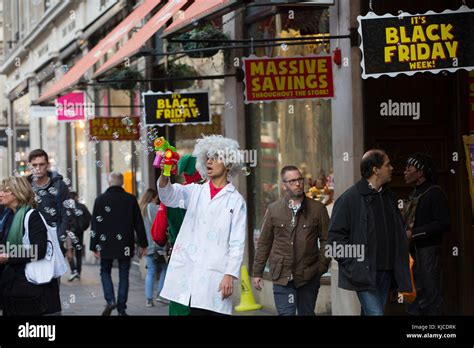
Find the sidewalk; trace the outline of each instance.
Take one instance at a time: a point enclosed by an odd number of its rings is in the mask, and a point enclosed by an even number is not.
[[[62,309],[62,315],[101,315],[105,305],[100,277],[100,265],[86,264],[82,266],[81,279],[68,282],[69,272],[64,275],[61,280],[60,290]],[[144,280],[140,279],[138,267],[132,264],[130,271],[129,282],[129,289],[126,313],[132,315],[140,315],[144,316],[153,315],[168,315],[168,305],[163,304],[155,301],[155,307],[146,307],[146,303],[144,291]],[[118,286],[118,269],[114,266],[112,269],[112,276],[116,297]],[[116,309],[111,315],[117,315]],[[155,284],[155,293],[156,291],[157,281]]]
[[[70,316],[83,315],[100,316],[105,306],[105,302],[100,279],[100,265],[86,264],[82,268],[81,279],[68,282],[69,272],[63,276],[61,280],[60,291],[62,307],[62,315]],[[138,266],[132,265],[130,270],[129,285],[129,291],[127,305],[127,314],[131,315],[150,316],[168,316],[168,305],[155,301],[155,307],[146,307],[144,291],[144,280],[140,279]],[[264,309],[257,311],[234,313],[232,315],[241,315],[248,316],[263,315],[261,316],[276,315],[272,312]],[[116,295],[117,297],[118,279],[118,270],[115,266],[112,270],[112,277]],[[116,309],[111,315],[117,315]],[[155,293],[156,291],[157,281],[155,284]]]

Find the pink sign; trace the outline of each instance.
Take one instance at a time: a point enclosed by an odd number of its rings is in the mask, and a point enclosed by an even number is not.
[[[76,121],[85,120],[89,113],[88,114],[89,109],[87,105],[84,105],[84,92],[73,92],[59,97],[56,101],[56,113],[59,121]]]

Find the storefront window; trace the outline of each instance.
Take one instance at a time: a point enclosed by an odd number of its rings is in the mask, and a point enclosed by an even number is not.
[[[14,159],[14,172],[23,175],[27,174],[27,167],[28,155],[30,151],[29,115],[30,98],[28,93],[13,101],[13,118],[15,122]]]
[[[2,164],[0,167],[0,179],[8,176],[8,140],[12,133],[11,129],[8,127],[7,112],[6,110],[0,110],[0,161]]]
[[[48,153],[52,172],[53,171],[58,171],[58,157],[58,151],[61,140],[58,136],[59,132],[59,125],[56,115],[51,117],[41,119],[43,130],[43,138],[42,136],[43,144],[43,149]],[[66,175],[65,168],[60,168],[61,170],[60,174],[64,176]]]
[[[108,176],[112,171],[121,172],[124,176],[124,188],[128,193],[137,194],[137,184],[136,186],[137,177],[141,177],[141,172],[138,165],[141,152],[137,150],[135,143],[129,140],[121,141],[119,135],[114,135],[114,140],[103,140],[99,142],[100,150],[100,159],[96,161],[97,169],[100,173],[101,187],[103,192],[108,186]],[[123,119],[132,116],[132,100],[134,100],[131,95],[132,91],[110,89],[101,90],[99,96],[99,101],[101,117],[114,117]]]
[[[305,179],[305,189],[309,197],[329,203],[331,197],[328,179],[332,173],[332,133],[330,100],[287,100],[274,102],[251,104],[249,108],[250,112],[250,124],[251,146],[258,151],[259,164],[249,179],[254,191],[250,196],[253,200],[254,214],[251,220],[255,246],[257,243],[264,215],[268,205],[282,197],[279,172],[285,165],[295,165],[300,169]],[[254,39],[271,38],[284,38],[313,37],[317,39],[329,34],[329,21],[328,11],[320,8],[303,7],[299,9],[293,9],[293,14],[283,9],[276,15],[270,16],[250,25],[248,35]],[[286,57],[303,56],[329,53],[329,42],[317,42],[309,45],[284,45],[272,47],[255,48],[254,54],[259,57]]]

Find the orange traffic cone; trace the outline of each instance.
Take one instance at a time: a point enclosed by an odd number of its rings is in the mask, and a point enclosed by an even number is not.
[[[247,269],[244,264],[241,268],[241,300],[239,305],[234,308],[238,312],[257,310],[262,308],[262,305],[257,304],[252,293],[250,283],[249,277]]]

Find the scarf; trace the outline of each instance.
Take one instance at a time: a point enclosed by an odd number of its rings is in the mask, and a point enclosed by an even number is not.
[[[28,205],[24,205],[18,209],[14,215],[11,227],[8,234],[7,241],[10,245],[22,245],[23,243],[24,225],[24,221],[27,211],[32,208]]]

